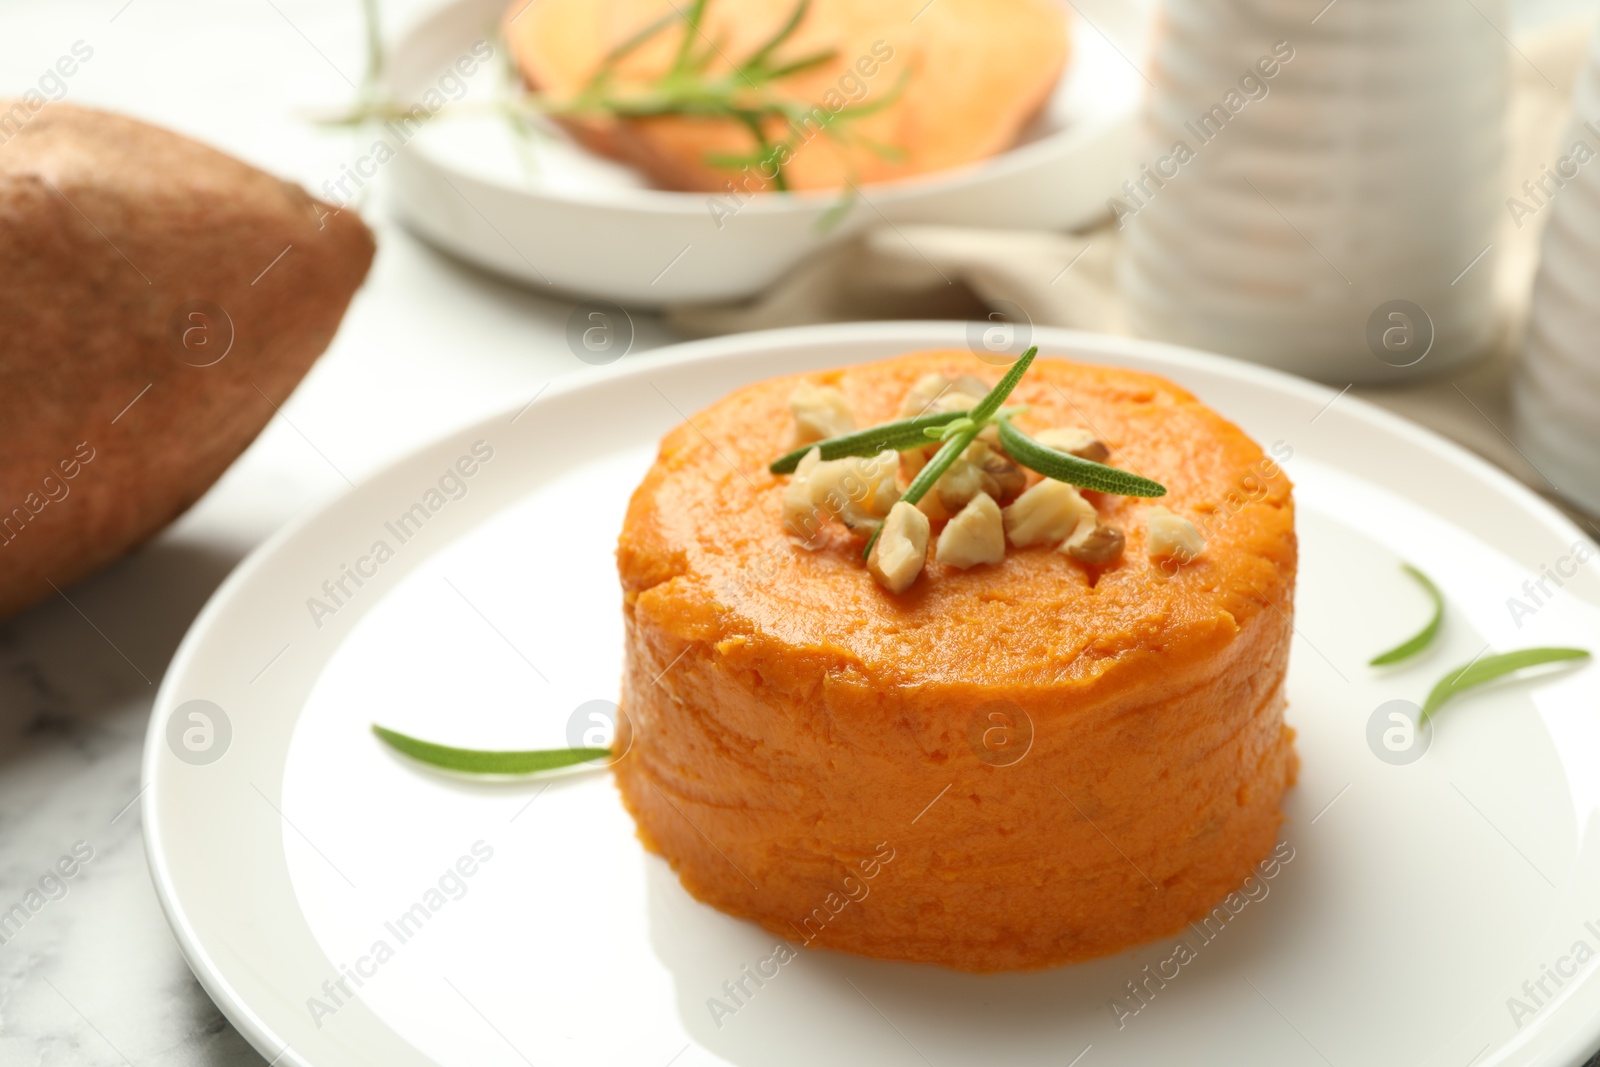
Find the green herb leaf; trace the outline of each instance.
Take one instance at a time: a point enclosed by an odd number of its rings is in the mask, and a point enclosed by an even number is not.
[[[856,204],[857,195],[855,185],[848,185],[816,221],[813,228],[817,234],[824,234],[830,232],[848,216]]]
[[[669,13],[646,25],[610,50],[603,58],[601,64],[591,76],[590,85],[609,76],[617,63],[643,45],[682,17],[676,12]]]
[[[1568,648],[1530,648],[1481,658],[1447,674],[1428,695],[1419,716],[1419,726],[1448,701],[1467,690],[1519,670],[1551,663],[1589,658],[1590,654],[1587,650]]]
[[[938,452],[918,474],[901,497],[899,501],[914,505],[919,502],[1000,410],[1002,405],[1031,365],[1038,352],[1037,346],[1031,346],[1015,361],[1002,378],[970,412],[958,413],[965,424],[965,428],[956,428]],[[868,558],[881,530],[881,525],[869,539],[863,552],[863,559]]]
[[[1019,382],[1037,356],[1038,346],[1031,346],[1010,367],[1000,381],[978,405],[971,410],[970,415],[974,422],[982,425],[995,416],[1003,403]]]
[[[774,68],[760,72],[761,76],[769,80],[780,80],[831,62],[839,57],[835,49],[826,49],[804,55]],[[832,117],[837,118],[844,113],[842,108],[840,113],[835,113]]]
[[[900,500],[914,505],[920,501],[978,434],[982,427],[973,425],[950,438],[914,478]]]
[[[915,506],[987,425],[997,424],[1002,445],[1015,461],[1053,479],[1097,490],[1131,496],[1154,497],[1166,495],[1167,488],[1147,478],[1051,449],[1012,427],[1008,420],[1027,406],[1001,407],[1037,357],[1038,346],[1029,347],[1012,365],[998,384],[970,411],[945,412],[893,422],[803,446],[770,463],[769,470],[776,474],[792,473],[811,448],[821,448],[823,460],[875,454],[885,449],[904,450],[928,444],[931,438],[945,442],[913,480],[899,500]],[[880,532],[874,531],[863,550],[863,558],[869,557]]]
[[[1127,496],[1146,497],[1162,497],[1168,490],[1161,484],[1133,473],[1088,460],[1050,448],[1016,429],[1006,417],[997,420],[1001,445],[1016,462],[1050,478],[1085,488]]]
[[[786,20],[775,33],[759,46],[742,64],[742,69],[747,72],[762,70],[773,53],[794,33],[809,11],[810,0],[799,0]]]
[[[682,73],[694,66],[693,49],[695,38],[699,33],[704,13],[708,0],[693,0],[687,13],[683,14],[684,30],[672,68],[674,74]]]
[[[423,741],[374,724],[372,728],[374,734],[394,749],[418,761],[444,769],[467,774],[513,776],[530,775],[571,766],[611,756],[610,750],[603,748],[580,748],[516,751],[491,751],[463,749]]]
[[[908,153],[897,146],[858,136],[854,141],[885,162],[894,163],[904,162],[908,157]]]
[[[769,470],[776,474],[792,473],[806,454],[814,448],[821,448],[823,461],[853,456],[872,456],[886,449],[900,451],[929,444],[929,440],[924,431],[930,428],[938,428],[968,415],[965,410],[930,414],[883,424],[805,445],[778,458],[769,465]]]
[[[911,70],[902,70],[895,83],[887,93],[880,94],[877,99],[847,106],[836,112],[831,113],[828,128],[840,120],[858,119],[883,111],[898,101],[903,94],[909,82]],[[903,150],[893,149],[900,152],[903,158]]]
[[[955,420],[942,427],[926,429],[924,435],[933,440],[946,441],[957,435],[972,429],[980,429],[982,428],[969,417]]]
[[[1421,585],[1433,603],[1433,615],[1423,629],[1407,640],[1370,660],[1369,666],[1386,666],[1408,659],[1420,653],[1430,646],[1439,633],[1444,619],[1445,603],[1442,593],[1431,579],[1422,571],[1408,563],[1404,563],[1401,568]]]
[[[802,129],[816,123],[832,140],[847,141],[839,128],[896,102],[911,71],[903,70],[895,88],[875,100],[834,111],[778,93],[773,84],[837,61],[837,50],[818,50],[790,57],[776,56],[808,15],[810,0],[799,0],[772,35],[741,61],[729,61],[729,70],[713,72],[712,67],[725,58],[727,39],[708,40],[704,28],[709,0],[693,0],[642,26],[608,51],[577,92],[560,98],[545,93],[522,93],[513,99],[488,102],[487,111],[525,119],[537,116],[637,119],[674,116],[729,120],[743,125],[757,149],[749,156],[707,154],[705,162],[718,169],[757,168],[778,191],[790,190],[785,163],[809,138]],[[377,25],[377,0],[362,0],[368,48],[367,74],[351,109],[314,120],[325,125],[352,126],[367,122],[411,117],[415,103],[378,99],[378,77],[384,61]],[[618,87],[619,63],[674,25],[682,29],[668,70],[637,86]],[[817,226],[823,232],[845,217],[850,199],[844,198],[842,206],[823,214]],[[453,114],[486,110],[485,102],[469,101],[448,105]],[[897,149],[868,144],[869,149],[886,156]],[[770,134],[780,126],[789,136],[775,140]]]
[[[900,502],[914,505],[919,502],[977,436],[983,427],[976,424],[958,433],[947,441],[917,475],[900,498]],[[868,540],[862,555],[863,560],[868,558],[882,528],[881,524]]]

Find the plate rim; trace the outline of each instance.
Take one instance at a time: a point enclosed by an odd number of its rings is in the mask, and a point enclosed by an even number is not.
[[[141,820],[146,862],[161,910],[192,973],[225,1016],[259,1052],[278,1048],[274,1062],[308,1067],[330,1067],[303,1059],[240,994],[207,950],[181,902],[179,890],[164,857],[157,788],[158,758],[166,736],[160,710],[169,706],[214,619],[227,609],[240,590],[285,547],[328,513],[448,441],[488,427],[527,406],[525,401],[432,437],[363,475],[352,487],[291,519],[249,552],[211,594],[178,645],[155,694],[141,758]],[[635,365],[621,372],[630,378],[692,363],[735,357],[752,349],[901,341],[908,346],[967,348],[964,322],[945,320],[898,320],[787,327],[677,343],[637,353]],[[1103,356],[1152,356],[1170,364],[1188,364],[1217,375],[1331,404],[1344,393],[1288,373],[1214,353],[1165,342],[1041,326],[1032,332],[1042,347],[1076,350],[1091,359]],[[1516,502],[1543,526],[1569,540],[1572,534],[1593,543],[1577,524],[1525,484],[1458,443],[1360,397],[1345,397],[1354,413],[1488,482]],[[554,399],[617,379],[615,364],[579,369],[552,379],[535,400]],[[1570,1041],[1583,1057],[1600,1045],[1600,1013],[1575,1028]]]

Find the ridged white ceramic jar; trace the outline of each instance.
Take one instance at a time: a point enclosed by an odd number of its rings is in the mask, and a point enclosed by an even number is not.
[[[1575,88],[1572,117],[1549,172],[1555,175],[1521,199],[1527,208],[1552,212],[1543,236],[1541,260],[1532,295],[1523,358],[1514,385],[1515,434],[1525,454],[1564,496],[1590,511],[1600,515],[1600,33],[1591,40],[1588,63]]]
[[[1147,160],[1113,205],[1126,235],[1122,280],[1134,332],[1238,356],[1335,383],[1397,380],[1443,369],[1479,356],[1495,333],[1493,236],[1501,210],[1508,45],[1489,21],[1503,24],[1504,0],[1336,0],[1323,9],[1300,0],[1163,0],[1149,72]]]

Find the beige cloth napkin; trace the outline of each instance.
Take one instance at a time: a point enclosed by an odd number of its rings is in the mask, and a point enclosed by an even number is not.
[[[671,310],[667,322],[679,332],[700,336],[821,322],[875,319],[982,318],[988,309],[1003,301],[1026,308],[1034,323],[1119,334],[1128,333],[1113,276],[1119,241],[1118,230],[1109,223],[1086,232],[1002,231],[940,226],[883,225],[812,257],[763,295],[742,304],[686,306]],[[1501,307],[1499,338],[1484,361],[1444,377],[1396,387],[1354,388],[1351,392],[1415,420],[1459,442],[1506,469],[1580,520],[1588,518],[1560,499],[1510,439],[1509,378],[1514,367],[1538,253],[1538,240],[1547,211],[1519,231],[1506,215],[1499,240],[1498,297]],[[1511,54],[1512,94],[1508,117],[1507,197],[1544,161],[1553,160],[1568,116],[1572,86],[1584,60],[1592,21],[1586,17],[1528,35]]]

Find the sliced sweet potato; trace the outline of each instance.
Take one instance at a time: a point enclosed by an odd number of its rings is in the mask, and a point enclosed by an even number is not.
[[[147,539],[198,499],[260,431],[331,339],[374,254],[373,238],[356,214],[319,203],[297,187],[187,138],[125,117],[66,105],[0,101],[0,137],[0,278],[0,454],[0,615],[9,614],[88,574]]]
[[[791,140],[795,149],[783,169],[790,189],[827,189],[925,174],[979,161],[1006,149],[1051,93],[1066,63],[1069,47],[1065,9],[1052,0],[813,0],[796,31],[777,51],[778,59],[793,59],[829,49],[836,53],[831,61],[769,84],[784,99],[820,109],[817,118],[852,107],[882,107],[832,126],[849,140],[844,143],[806,122],[799,133],[776,118],[765,126],[770,141]],[[506,40],[528,85],[561,101],[579,93],[612,50],[648,25],[688,6],[681,0],[516,0],[505,21]],[[730,118],[670,116],[622,120],[597,115],[562,120],[591,149],[632,163],[666,189],[717,191],[771,188],[771,174],[715,161],[715,156],[748,155],[756,145],[751,132]],[[710,0],[696,50],[715,49],[711,75],[724,75],[768,39],[795,11],[795,0]],[[669,68],[684,29],[676,22],[617,63],[614,86],[637,91]]]

